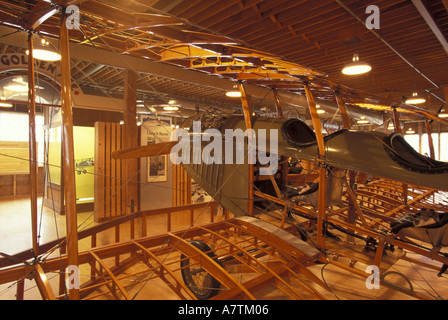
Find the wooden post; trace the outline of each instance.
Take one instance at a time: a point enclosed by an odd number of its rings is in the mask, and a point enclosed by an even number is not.
[[[360,212],[362,217],[362,214],[356,201],[356,196],[354,193],[352,194],[349,193],[350,196],[348,200],[349,205],[348,209],[348,213],[347,222],[352,223],[350,224],[355,224],[356,220],[356,214]],[[351,127],[350,120],[348,116],[347,111],[345,104],[340,95],[339,91],[335,91],[336,98],[338,106],[343,122],[344,129],[350,129]],[[349,181],[346,180],[347,190],[352,191],[351,189],[355,182],[356,172],[352,171],[348,172]],[[351,235],[347,235],[347,240],[353,242],[354,242],[354,237]]]
[[[75,174],[74,159],[73,128],[72,100],[71,93],[70,59],[69,50],[69,42],[68,31],[66,25],[66,17],[64,14],[60,29],[61,70],[61,92],[62,104],[61,113],[62,111],[63,152],[64,156],[63,161],[64,177],[63,175],[64,185],[64,190],[66,221],[67,257],[67,265],[78,266],[78,242],[77,223],[76,200]],[[69,288],[69,299],[74,300],[79,299],[79,289],[73,288]]]
[[[433,140],[432,135],[432,131],[430,127],[430,123],[428,119],[426,117],[425,122],[426,130],[428,138],[428,144],[430,153],[430,157],[431,159],[435,159],[435,153]]]
[[[336,98],[339,110],[341,112],[341,116],[343,121],[344,127],[345,129],[349,129],[351,126],[349,116],[348,118],[346,107],[338,91],[336,91]]]
[[[246,94],[243,83],[240,80],[238,83],[239,89],[241,93],[241,100],[243,109],[243,113],[245,121],[248,134],[248,142],[249,146],[254,145],[252,140],[254,137],[248,132],[252,131],[248,129],[253,129],[251,119],[251,109],[250,98]],[[248,176],[248,210],[247,215],[252,216],[253,214],[253,201],[254,197],[253,182],[253,164],[249,162],[250,156],[248,156],[249,166],[248,164],[249,169]]]
[[[33,46],[32,34],[30,31],[28,39],[28,48],[29,52],[28,59],[28,104],[29,126],[29,153],[30,195],[31,213],[32,241],[32,245],[34,256],[37,257],[39,253],[38,250],[38,228],[37,205],[37,177],[38,173],[37,158],[36,129],[35,122],[35,92],[34,69]]]
[[[393,114],[394,122],[395,132],[399,133],[399,134],[403,135],[403,131],[402,131],[399,118],[398,113],[396,109],[397,108],[393,108]]]
[[[323,251],[325,244],[325,240],[323,232],[323,223],[326,218],[325,216],[326,202],[326,169],[324,165],[325,157],[325,148],[321,125],[317,110],[315,101],[310,89],[308,83],[305,83],[304,86],[308,103],[308,105],[311,116],[314,129],[318,146],[319,179],[318,212],[317,237],[317,244]]]
[[[277,117],[283,118],[283,111],[281,105],[280,98],[276,89],[274,88],[273,90],[275,103],[276,105],[277,113]]]
[[[138,140],[138,128],[136,118],[137,115],[136,110],[136,103],[137,97],[136,93],[137,83],[137,74],[131,70],[126,70],[125,73],[124,97],[126,105],[126,110],[124,114],[123,137],[123,145],[127,148],[137,147],[139,145]],[[126,214],[134,212],[138,209],[138,185],[137,181],[138,167],[138,159],[127,159],[125,162],[125,171],[127,183],[125,190],[126,190]]]

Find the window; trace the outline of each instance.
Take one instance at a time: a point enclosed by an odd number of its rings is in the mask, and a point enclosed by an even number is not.
[[[420,139],[418,134],[407,134],[403,136],[405,137],[404,138],[413,148],[415,150],[418,152],[420,152]]]
[[[0,112],[0,141],[10,141],[29,142],[29,119],[28,114],[24,113],[4,112]],[[44,156],[43,158],[44,142],[44,119],[43,115],[36,115],[36,139],[38,146],[38,158],[39,166],[43,166]]]
[[[448,133],[441,133],[440,136],[440,161],[443,161],[448,162]]]

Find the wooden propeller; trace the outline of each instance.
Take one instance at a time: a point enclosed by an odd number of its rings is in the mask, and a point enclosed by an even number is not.
[[[165,142],[137,147],[119,150],[112,152],[112,158],[117,159],[129,159],[145,157],[170,154],[171,150],[179,141],[172,141],[168,142]]]

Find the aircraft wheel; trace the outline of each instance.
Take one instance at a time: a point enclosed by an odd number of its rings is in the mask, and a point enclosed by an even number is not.
[[[182,277],[185,283],[188,287],[195,295],[199,300],[206,300],[211,298],[219,293],[220,282],[213,277],[205,270],[199,265],[192,261],[192,264],[190,266],[190,259],[186,259],[186,258],[182,253],[181,258],[182,260],[180,264],[182,269],[181,270]],[[195,240],[190,242],[194,246],[204,252],[210,252],[206,254],[213,259],[216,257],[214,253],[209,251],[212,249],[204,242]]]

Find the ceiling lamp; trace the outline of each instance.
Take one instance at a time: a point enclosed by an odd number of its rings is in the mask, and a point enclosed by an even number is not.
[[[447,118],[448,117],[448,113],[445,112],[443,113],[438,114],[438,117],[441,118]]]
[[[366,63],[359,60],[359,56],[355,53],[353,57],[353,61],[346,64],[346,65],[342,71],[343,74],[350,75],[354,75],[363,74],[368,72],[372,69],[370,65]]]
[[[47,61],[57,61],[61,60],[61,55],[51,48],[49,42],[44,39],[41,40],[41,45],[38,45],[33,48],[33,58],[35,59]],[[30,51],[26,50],[26,54],[28,55]]]
[[[228,97],[237,98],[241,97],[241,93],[239,89],[238,90],[238,85],[235,83],[232,90],[226,92],[226,96]]]
[[[410,128],[404,133],[409,134],[413,134],[416,132],[411,128]]]
[[[369,122],[364,116],[360,116],[362,117],[356,122],[359,124],[368,124]]]
[[[425,103],[426,101],[426,99],[418,95],[417,91],[413,92],[413,93],[411,98],[405,100],[405,103],[408,104],[413,104],[411,105]]]

